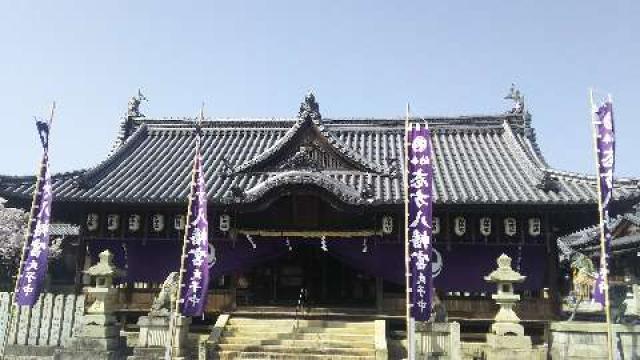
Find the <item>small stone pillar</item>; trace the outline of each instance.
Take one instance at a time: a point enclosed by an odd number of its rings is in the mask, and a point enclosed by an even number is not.
[[[113,287],[113,278],[124,276],[124,272],[114,266],[112,262],[113,256],[110,251],[106,250],[99,254],[99,262],[84,272],[95,280],[95,286],[86,289],[87,297],[95,299],[87,309],[83,317],[82,324],[78,334],[74,337],[68,346],[57,353],[58,359],[110,359],[122,359],[126,343],[120,335],[120,327],[114,314],[117,305],[118,289]]]
[[[488,359],[515,359],[524,355],[526,356],[531,353],[532,347],[531,338],[524,335],[524,330],[523,326],[519,324],[520,320],[513,309],[521,297],[513,292],[513,283],[522,283],[526,277],[517,272],[512,269],[511,265],[512,259],[503,253],[497,260],[498,268],[485,277],[485,281],[497,284],[497,292],[492,297],[498,305],[499,309],[495,317],[495,321],[491,327],[491,333],[487,334],[487,340],[490,350],[488,354]]]

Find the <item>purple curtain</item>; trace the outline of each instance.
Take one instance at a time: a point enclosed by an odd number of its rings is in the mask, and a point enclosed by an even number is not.
[[[247,271],[258,265],[286,254],[288,250],[283,241],[275,240],[271,239],[267,240],[253,240],[256,244],[255,250],[246,239],[238,239],[234,245],[232,242],[224,242],[214,243],[216,250],[216,262],[211,270],[214,278],[236,272],[240,272]]]
[[[436,289],[447,291],[494,291],[496,286],[485,282],[484,277],[497,268],[496,260],[503,252],[511,257],[515,269],[520,262],[521,273],[527,277],[524,283],[516,287],[523,289],[538,290],[544,287],[544,280],[546,265],[546,252],[544,246],[526,246],[520,251],[517,246],[492,246],[464,244],[451,245],[450,251],[444,246],[435,245],[435,249],[440,256],[439,262],[436,255],[434,260],[441,265],[440,271],[434,280]],[[385,280],[398,285],[404,285],[405,281],[404,274],[405,270],[403,252],[405,246],[401,243],[389,243],[377,244],[371,239],[368,243],[368,250],[366,254],[362,252],[363,247],[362,242],[351,239],[327,240],[327,246],[331,255],[356,269],[373,276],[380,276]]]
[[[448,251],[445,246],[435,246],[436,250],[441,254],[442,271],[435,279],[435,288],[445,291],[495,291],[495,285],[485,282],[484,277],[497,268],[496,260],[503,252],[512,258],[512,266],[516,271],[520,261],[520,272],[527,277],[524,284],[516,285],[516,289],[539,290],[543,288],[546,265],[546,252],[544,246],[525,246],[521,250],[516,246],[455,245]]]
[[[363,252],[364,245],[362,240],[348,239],[340,239],[338,240],[327,240],[327,246],[329,255],[352,267],[369,275],[382,277],[385,280],[399,285],[403,285],[405,281],[404,273],[405,269],[403,253],[405,247],[401,244],[387,243],[378,244],[372,239],[367,240],[367,253]]]
[[[181,242],[168,240],[158,241],[149,240],[144,243],[141,241],[129,241],[127,244],[128,254],[128,281],[134,281],[163,282],[170,272],[179,270],[179,260],[182,250],[182,246]]]
[[[114,264],[120,268],[127,271],[126,281],[137,281],[162,282],[171,271],[178,271],[178,261],[182,250],[181,242],[169,240],[149,240],[145,242],[138,240],[121,241],[117,240],[100,239],[91,241],[89,248],[92,260],[95,264],[101,251],[108,249],[114,254]],[[255,240],[257,245],[255,250],[246,239],[238,239],[235,243],[225,240],[213,239],[212,243],[215,249],[216,262],[210,270],[214,278],[236,272],[246,271],[260,264],[285,254],[288,250],[283,241],[273,240]]]
[[[480,244],[462,244],[452,245],[450,249],[440,244],[436,244],[435,248],[440,255],[441,271],[435,279],[436,288],[445,291],[495,291],[494,285],[485,282],[483,278],[496,268],[496,258],[504,252],[512,258],[514,269],[520,264],[521,273],[527,277],[526,281],[517,288],[523,289],[538,290],[543,288],[547,262],[545,246],[524,246],[520,252],[517,246],[488,246]],[[162,282],[170,272],[178,270],[178,260],[181,249],[179,241],[160,241],[148,240],[144,246],[142,241],[104,240],[92,240],[89,247],[93,262],[97,261],[97,254],[104,249],[110,249],[114,254],[114,263],[127,271],[126,281],[141,281]],[[404,285],[404,246],[401,242],[393,243],[378,243],[373,239],[368,239],[367,252],[363,253],[363,241],[354,239],[327,239],[328,256],[332,256],[357,270],[399,285]],[[286,254],[288,250],[283,239],[253,239],[256,244],[255,250],[246,239],[240,238],[235,243],[225,240],[213,239],[212,243],[216,250],[216,262],[211,270],[211,275],[215,278],[235,272],[242,272]],[[313,243],[296,241],[291,241],[295,252],[295,247]],[[313,246],[319,246],[318,240],[314,240]],[[126,244],[126,257],[122,244]]]

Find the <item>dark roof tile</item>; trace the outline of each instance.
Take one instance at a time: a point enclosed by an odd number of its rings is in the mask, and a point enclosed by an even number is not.
[[[393,175],[390,163],[394,160],[403,167],[404,122],[399,119],[324,119],[318,127],[321,134],[342,158],[354,165],[353,169],[298,172],[295,177],[282,175],[287,171],[268,171],[257,165],[268,161],[273,154],[290,142],[303,122],[295,119],[232,120],[208,120],[203,123],[204,139],[202,149],[210,200],[214,203],[228,203],[228,195],[233,187],[240,187],[250,195],[262,193],[260,189],[279,180],[297,182],[306,181],[318,185],[325,180],[337,195],[354,204],[402,204],[402,179]],[[523,117],[508,114],[494,116],[412,119],[430,124],[436,161],[434,165],[435,204],[595,204],[595,177],[551,169],[545,162]],[[54,189],[57,201],[68,201],[142,203],[184,203],[188,193],[195,139],[193,120],[175,120],[135,119],[135,130],[107,159],[92,169],[54,176]],[[33,187],[33,178],[0,177],[0,195],[29,197]],[[634,198],[640,194],[636,180],[617,180],[615,198]],[[547,191],[539,186],[545,176],[551,178],[559,191]],[[365,182],[372,183],[373,199],[362,198],[361,192]],[[254,200],[256,196],[248,196],[244,201]]]

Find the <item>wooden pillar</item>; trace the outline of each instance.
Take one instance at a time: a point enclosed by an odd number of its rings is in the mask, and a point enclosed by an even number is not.
[[[231,299],[231,309],[236,310],[237,308],[237,282],[238,278],[237,273],[233,273],[231,276],[231,283],[230,287]]]
[[[327,277],[327,270],[326,257],[322,255],[321,260],[321,282],[322,280],[321,289],[321,294],[322,302],[326,303],[328,299]]]
[[[84,232],[81,227],[79,231],[79,243],[78,248],[76,254],[75,265],[74,288],[76,294],[80,294],[82,292],[83,284],[83,271],[85,267],[85,259],[87,254],[86,241],[84,236]]]
[[[376,296],[376,307],[377,311],[379,314],[383,312],[384,308],[383,303],[384,305],[383,299],[384,301],[384,287],[383,289],[384,280],[380,277],[379,276],[375,278]]]
[[[549,288],[549,300],[553,306],[552,310],[555,314],[559,314],[561,309],[561,301],[558,286],[557,287],[559,273],[558,266],[559,259],[558,256],[558,248],[555,242],[555,236],[551,219],[553,217],[546,214],[544,219],[546,247],[547,251],[547,259],[549,262],[548,266],[549,272],[548,284]]]

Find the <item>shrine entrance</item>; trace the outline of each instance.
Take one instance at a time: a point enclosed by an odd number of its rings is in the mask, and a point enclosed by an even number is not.
[[[292,250],[277,259],[257,266],[245,275],[247,283],[247,305],[272,305],[293,306],[297,304],[302,290],[306,293],[305,302],[306,306],[374,306],[376,298],[375,287],[375,278],[352,268],[347,264],[340,261],[321,249],[318,242],[303,244],[295,244]]]

